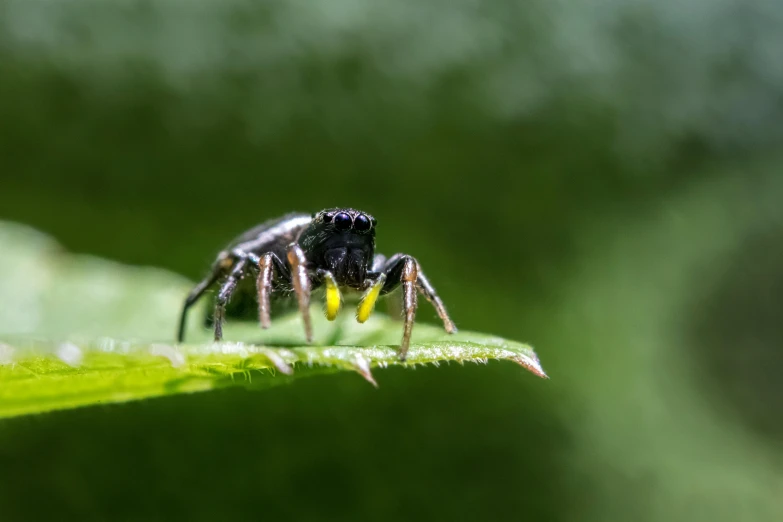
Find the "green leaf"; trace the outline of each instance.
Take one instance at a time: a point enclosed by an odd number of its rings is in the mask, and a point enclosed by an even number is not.
[[[396,353],[402,330],[400,322],[378,312],[363,325],[356,322],[347,309],[334,322],[327,322],[317,304],[312,307],[315,341],[306,345],[300,319],[295,313],[274,319],[272,329],[262,330],[252,322],[229,322],[224,330],[231,342],[211,343],[209,331],[200,326],[204,309],[195,308],[190,316],[188,345],[172,343],[182,301],[193,282],[160,269],[132,267],[88,256],[68,254],[49,238],[22,226],[0,223],[0,294],[6,302],[0,311],[0,418],[94,404],[118,402],[233,386],[261,388],[289,382],[301,376],[348,370],[356,372],[376,386],[372,368],[394,365],[412,366],[445,362],[486,362],[491,359],[512,360],[539,376],[546,376],[533,349],[526,345],[485,334],[466,332],[448,335],[438,326],[416,323],[407,362],[401,364]]]

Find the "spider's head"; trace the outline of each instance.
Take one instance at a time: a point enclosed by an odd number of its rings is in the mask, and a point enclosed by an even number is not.
[[[352,208],[333,208],[314,213],[312,221],[299,237],[299,244],[304,250],[309,261],[319,268],[331,271],[339,284],[359,288],[364,282],[365,277],[374,256],[376,219],[368,214]]]

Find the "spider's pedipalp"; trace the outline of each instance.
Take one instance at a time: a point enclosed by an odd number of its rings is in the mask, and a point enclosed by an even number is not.
[[[339,287],[333,274],[329,270],[318,269],[316,274],[325,285],[325,308],[324,310],[326,318],[330,321],[335,320],[342,306],[342,296]]]
[[[386,275],[382,272],[376,280],[364,293],[357,307],[356,314],[356,318],[359,323],[365,323],[370,316],[375,306],[377,300],[381,292],[386,281]]]

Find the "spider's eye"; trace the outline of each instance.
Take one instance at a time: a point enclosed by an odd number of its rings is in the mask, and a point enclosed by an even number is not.
[[[339,230],[347,230],[351,228],[352,224],[352,220],[350,216],[346,213],[341,212],[334,216],[334,221],[335,227]]]
[[[373,228],[374,227],[377,225],[377,221],[376,218],[373,217],[371,220],[371,224]]]
[[[331,214],[327,214],[323,215],[323,222],[325,223],[329,223],[332,221],[333,217]]]
[[[371,229],[372,225],[370,221],[366,215],[360,214],[355,218],[354,227],[357,231],[365,232]]]

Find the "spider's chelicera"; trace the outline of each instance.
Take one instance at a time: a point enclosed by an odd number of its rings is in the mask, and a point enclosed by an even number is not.
[[[253,276],[256,281],[260,325],[264,328],[270,327],[272,294],[295,299],[303,319],[305,334],[308,342],[312,341],[312,326],[310,316],[310,300],[312,290],[323,287],[325,291],[325,314],[330,321],[336,318],[343,302],[343,291],[363,292],[356,311],[357,320],[363,323],[370,317],[378,298],[402,286],[403,335],[399,353],[402,360],[406,359],[417,306],[418,291],[434,306],[448,333],[457,331],[442,302],[414,257],[398,253],[388,258],[375,252],[376,219],[368,214],[351,208],[332,208],[311,215],[294,213],[263,223],[240,236],[218,255],[209,275],[190,292],[184,304],[179,327],[178,340],[183,341],[188,309],[211,287],[219,282],[214,311],[214,337],[217,342],[222,339],[226,305],[242,279]]]

